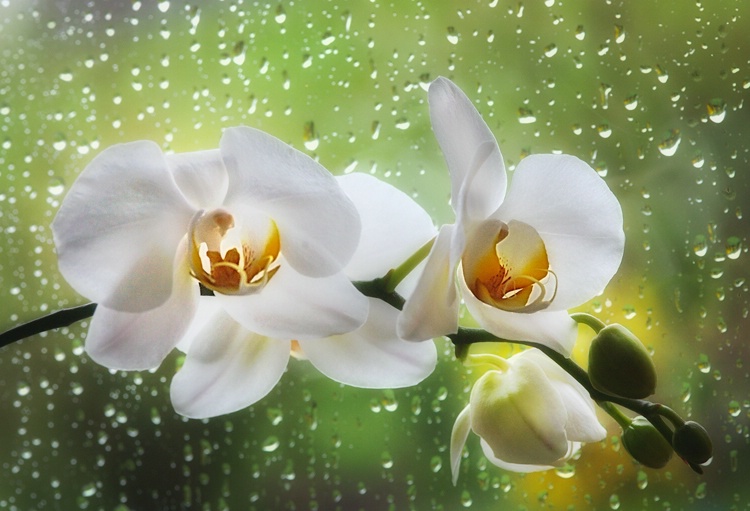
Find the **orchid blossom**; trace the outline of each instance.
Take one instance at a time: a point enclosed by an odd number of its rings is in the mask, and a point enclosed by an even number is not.
[[[455,223],[441,227],[413,295],[406,303],[399,321],[399,333],[404,339],[423,340],[456,332],[458,327],[459,301],[458,287],[468,310],[482,327],[496,336],[510,340],[533,340],[568,355],[575,340],[576,326],[565,310],[581,305],[601,292],[619,267],[624,247],[623,219],[619,203],[601,178],[589,165],[572,156],[553,154],[527,156],[516,166],[508,191],[505,165],[497,143],[491,131],[464,93],[448,79],[438,77],[428,89],[432,126],[450,172]]]
[[[112,369],[135,370],[155,368],[179,342],[188,349],[186,361],[171,390],[176,409],[187,416],[204,417],[232,411],[253,403],[268,393],[282,376],[292,349],[303,347],[315,365],[326,366],[326,350],[311,341],[328,338],[329,356],[344,363],[332,350],[339,347],[342,339],[359,339],[365,354],[347,345],[349,358],[374,359],[372,352],[401,353],[387,342],[377,345],[390,321],[395,337],[395,315],[370,306],[370,301],[353,286],[344,271],[357,250],[362,227],[359,212],[335,178],[315,161],[272,136],[247,127],[226,129],[218,150],[165,155],[154,142],[142,141],[110,147],[92,160],[73,185],[52,224],[61,273],[78,293],[98,303],[84,347],[92,359]],[[429,349],[412,353],[398,369],[414,361],[422,366],[400,379],[402,386],[425,377],[434,366],[434,356]],[[389,385],[380,373],[372,370],[351,384]],[[422,227],[432,235],[432,223],[422,218]],[[213,297],[200,297],[200,286],[212,291]]]
[[[606,431],[597,420],[593,402],[584,388],[567,373],[540,351],[532,348],[517,354],[507,360],[495,355],[470,355],[468,362],[475,365],[489,364],[491,368],[478,379],[472,388],[469,405],[458,415],[452,431],[450,456],[453,482],[457,480],[463,448],[471,431],[480,436],[482,449],[488,460],[495,465],[511,471],[526,472],[545,470],[561,465],[579,449],[582,442],[594,442],[602,440],[606,435]]]
[[[378,299],[368,298],[369,310],[367,321],[357,330],[323,338],[286,341],[265,338],[245,329],[225,313],[212,297],[201,297],[199,313],[178,347],[187,353],[185,363],[172,380],[171,393],[173,404],[181,414],[193,417],[215,416],[248,406],[270,391],[282,375],[290,356],[307,360],[323,374],[341,383],[363,388],[396,388],[415,385],[432,373],[438,360],[434,343],[412,343],[399,338],[395,330],[399,310]],[[436,234],[428,214],[402,192],[373,177],[361,173],[336,177],[342,188],[357,207],[362,223],[362,239],[344,272],[350,280],[367,280],[383,274]],[[405,283],[398,291],[408,294],[409,284]]]

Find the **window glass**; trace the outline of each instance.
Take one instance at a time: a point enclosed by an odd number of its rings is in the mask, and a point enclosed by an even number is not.
[[[690,509],[747,509],[745,478],[748,453],[748,223],[750,119],[746,104],[750,87],[747,2],[502,1],[441,2],[388,0],[159,2],[99,0],[85,2],[0,0],[0,330],[84,301],[59,274],[50,223],[75,178],[94,156],[114,143],[154,139],[165,151],[183,152],[217,147],[223,128],[246,124],[267,131],[316,159],[333,173],[368,172],[410,194],[440,224],[453,221],[448,173],[430,125],[426,88],[438,76],[448,77],[465,91],[495,134],[510,170],[528,153],[564,153],[578,156],[596,168],[623,206],[626,243],[623,265],[603,294],[579,308],[609,322],[620,322],[640,336],[653,356],[660,379],[655,399],[704,424],[714,441],[714,460],[700,477],[676,457],[662,470],[637,465],[621,446],[618,425],[602,413],[608,439],[585,446],[575,460],[556,470],[521,475],[495,467],[483,457],[477,437],[469,437],[463,471],[454,487],[450,474],[450,432],[457,414],[466,405],[473,376],[454,359],[451,343],[438,338],[439,368],[420,386],[390,391],[352,388],[327,380],[303,361],[292,361],[280,384],[260,402],[239,412],[208,420],[189,420],[173,412],[168,386],[181,358],[174,352],[157,370],[131,373],[108,370],[91,361],[83,351],[87,320],[0,349],[0,507],[8,509],[154,509],[277,509]],[[574,356],[584,362],[590,335],[582,329]]]

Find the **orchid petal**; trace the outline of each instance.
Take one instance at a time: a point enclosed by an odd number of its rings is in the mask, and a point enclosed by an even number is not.
[[[544,241],[550,264],[558,280],[557,295],[547,310],[563,310],[580,305],[602,292],[620,265],[624,247],[623,219],[620,204],[600,176],[588,165],[575,157],[564,155],[531,155],[522,160],[515,171],[507,196],[494,217],[505,221],[518,220],[533,226],[539,233]]]
[[[424,269],[412,294],[406,302],[398,319],[397,330],[399,337],[412,341],[421,341],[457,332],[458,324],[459,300],[455,285],[455,268],[450,266],[450,245],[455,226],[451,224],[442,226],[427,258]]]
[[[432,373],[437,361],[436,349],[433,343],[413,343],[398,338],[395,327],[398,314],[398,310],[378,299],[370,298],[368,319],[362,327],[350,333],[326,338],[299,342],[304,354],[315,367],[331,379],[345,384],[363,388],[398,388],[416,385]]]
[[[537,464],[513,463],[505,461],[495,456],[489,444],[485,440],[481,439],[480,444],[485,457],[494,465],[505,470],[520,473],[527,473],[550,470],[563,463],[549,464]]]
[[[200,295],[197,299],[197,306],[192,318],[184,334],[175,347],[184,353],[188,352],[193,341],[197,338],[201,331],[207,328],[214,328],[210,324],[214,319],[214,317],[222,307],[219,302],[214,296]]]
[[[546,310],[528,313],[506,311],[487,304],[478,299],[467,286],[463,274],[463,270],[459,270],[458,281],[464,302],[468,310],[481,327],[496,336],[507,340],[526,341],[533,341],[550,347],[566,356],[570,354],[576,339],[577,331],[577,325],[565,311],[550,311]]]
[[[459,470],[463,448],[467,440],[471,428],[470,411],[470,407],[466,406],[458,415],[454,424],[451,435],[450,448],[450,461],[452,480],[453,485],[455,486],[458,478]]]
[[[381,276],[390,269],[397,267],[435,235],[436,230],[429,215],[406,194],[389,184],[370,175],[357,173],[337,177],[339,184],[357,208],[362,224],[362,233],[359,245],[352,258],[344,271],[351,280],[371,280]]]
[[[282,259],[279,269],[263,289],[255,294],[241,295],[227,295],[217,294],[216,298],[230,315],[249,330],[274,338],[293,340],[316,339],[350,332],[360,327],[367,318],[368,308],[368,299],[360,293],[342,273],[320,278],[312,278],[299,274]]]
[[[264,337],[246,330],[219,308],[212,317],[193,339],[183,365],[171,382],[171,398],[175,410],[186,417],[205,418],[230,413],[251,405],[267,395],[279,381],[285,370],[290,354],[290,343]]]
[[[496,141],[491,131],[467,96],[450,80],[440,77],[430,84],[428,95],[433,131],[442,150],[451,176],[452,204],[460,210],[466,208],[465,212],[470,218],[479,219],[485,218],[495,211],[502,201],[506,188],[507,179],[503,159]]]
[[[189,275],[187,267],[187,255],[185,251],[179,251],[175,261],[175,268],[171,294],[167,301],[155,308],[141,313],[132,313],[116,311],[99,305],[94,313],[85,343],[85,350],[92,360],[111,369],[124,370],[145,370],[158,367],[184,334],[196,309],[199,294],[197,283]]]
[[[177,185],[182,193],[195,209],[212,209],[220,207],[228,189],[228,175],[221,158],[219,149],[211,150],[167,155],[166,159]]]
[[[230,209],[242,211],[249,204],[271,217],[277,225],[281,236],[282,250],[289,263],[301,274],[313,277],[329,276],[341,270],[349,261],[357,246],[360,234],[360,222],[356,209],[330,173],[314,160],[269,134],[247,127],[238,127],[225,130],[220,144],[222,156],[229,175],[229,190],[224,204]]]
[[[140,141],[110,147],[95,157],[79,176],[66,197],[52,225],[61,273],[78,293],[108,308],[125,312],[142,312],[159,306],[169,298],[172,289],[173,261],[178,244],[185,233],[193,212],[176,185],[160,148],[154,142]]]
[[[491,370],[485,373],[473,386],[470,398],[471,428],[488,443],[496,457],[512,463],[547,464],[556,462],[566,453],[568,444],[564,429],[567,413],[556,391],[539,366],[524,359],[515,359],[507,372]]]
[[[565,424],[565,429],[568,440],[580,442],[597,442],[605,438],[606,431],[599,422],[597,418],[593,401],[583,386],[557,364],[537,349],[529,349],[516,356],[535,362],[544,372],[559,393],[568,414],[568,418]]]

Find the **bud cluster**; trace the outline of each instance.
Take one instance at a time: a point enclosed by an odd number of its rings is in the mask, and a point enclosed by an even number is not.
[[[655,366],[647,350],[638,337],[621,324],[606,325],[592,325],[598,333],[589,346],[588,375],[592,388],[602,394],[598,401],[606,403],[605,409],[615,417],[623,428],[622,443],[629,454],[637,461],[650,468],[662,468],[669,462],[674,451],[696,471],[701,472],[701,466],[710,463],[712,456],[712,444],[706,429],[696,422],[683,420],[676,412],[661,404],[654,404],[643,400],[655,393],[657,378]],[[632,419],[628,418],[610,404],[615,403],[643,412]]]

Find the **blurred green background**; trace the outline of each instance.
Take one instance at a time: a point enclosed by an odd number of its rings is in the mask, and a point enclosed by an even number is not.
[[[603,416],[611,438],[585,448],[570,468],[526,475],[505,472],[487,463],[474,436],[457,487],[450,484],[448,445],[453,420],[467,400],[472,377],[454,360],[448,342],[438,339],[439,369],[420,387],[394,391],[353,390],[325,379],[304,362],[293,361],[279,386],[256,406],[224,417],[202,421],[182,419],[173,412],[167,392],[177,359],[170,356],[157,372],[114,373],[90,361],[82,351],[85,322],[0,349],[0,503],[1,509],[202,509],[648,509],[750,509],[748,428],[750,413],[748,370],[748,246],[750,118],[746,104],[750,87],[750,3],[744,1],[487,0],[475,1],[232,1],[200,2],[0,0],[0,330],[66,306],[83,303],[58,274],[49,224],[67,190],[88,161],[103,148],[124,141],[151,139],[176,152],[217,147],[222,128],[243,124],[261,128],[313,156],[333,172],[369,172],[411,194],[440,223],[452,221],[446,168],[429,126],[425,86],[438,75],[450,77],[473,99],[498,139],[510,168],[526,154],[559,151],[580,156],[598,170],[623,204],[627,242],[623,266],[604,294],[580,309],[623,324],[641,336],[652,351],[661,377],[656,398],[707,426],[715,445],[714,463],[699,477],[677,458],[661,471],[642,468],[619,447],[617,424]],[[582,329],[577,355],[585,355],[590,335]]]

